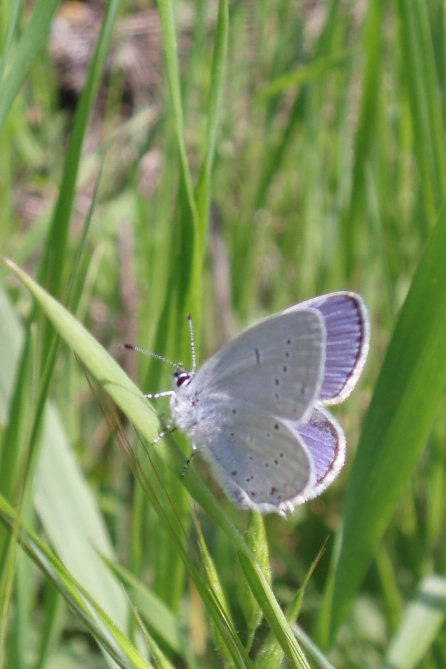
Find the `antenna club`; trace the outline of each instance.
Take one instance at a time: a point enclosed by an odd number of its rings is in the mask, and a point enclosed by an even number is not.
[[[164,356],[155,353],[144,349],[140,347],[129,344],[123,343],[125,344],[121,344],[121,347],[140,353],[151,356],[153,358],[157,359],[170,365],[177,368],[177,364],[171,361]]]

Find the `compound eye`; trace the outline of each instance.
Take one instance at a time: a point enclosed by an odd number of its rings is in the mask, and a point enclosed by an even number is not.
[[[187,384],[190,380],[192,376],[192,374],[183,370],[178,370],[174,372],[174,375],[175,383],[178,388],[185,384],[186,383]]]

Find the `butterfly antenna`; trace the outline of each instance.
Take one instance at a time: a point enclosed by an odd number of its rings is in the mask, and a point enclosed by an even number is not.
[[[195,372],[196,366],[196,357],[195,342],[192,318],[190,314],[189,313],[187,317],[190,335],[191,350],[192,360],[192,372]]]
[[[163,356],[133,345],[125,343],[126,344],[121,344],[121,347],[130,350],[150,356],[168,364],[178,369],[178,364],[175,363]]]

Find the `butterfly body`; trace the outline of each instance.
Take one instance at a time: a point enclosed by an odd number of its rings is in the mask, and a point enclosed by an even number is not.
[[[193,442],[193,447],[201,452],[216,473],[228,495],[237,506],[267,513],[273,512],[283,515],[298,505],[318,495],[334,480],[345,460],[345,437],[341,427],[325,407],[344,400],[354,387],[365,363],[369,342],[369,329],[367,312],[361,298],[354,293],[340,292],[327,295],[296,305],[249,328],[218,351],[196,373],[177,370],[174,375],[174,387],[170,401],[171,415],[177,426]]]

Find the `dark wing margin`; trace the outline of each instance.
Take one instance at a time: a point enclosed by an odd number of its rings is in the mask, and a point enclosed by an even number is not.
[[[323,316],[327,334],[326,341],[326,354],[324,375],[319,398],[323,404],[335,404],[343,401],[350,395],[364,367],[369,348],[370,328],[368,313],[362,298],[357,294],[349,292],[339,292],[321,296],[308,301],[301,305],[317,309]]]
[[[311,455],[311,461],[314,468],[316,482],[304,495],[304,502],[319,496],[335,479],[344,465],[346,452],[346,442],[345,435],[341,427],[329,411],[319,407],[314,410],[308,422],[304,424],[300,423],[294,425]]]
[[[346,443],[344,432],[328,410],[319,406],[315,408],[307,422],[283,420],[260,411],[246,403],[228,402],[221,405],[211,439],[197,445],[198,449],[211,465],[227,495],[240,508],[251,508],[263,513],[277,513],[283,516],[301,504],[318,496],[330,485],[339,473],[345,461]]]

